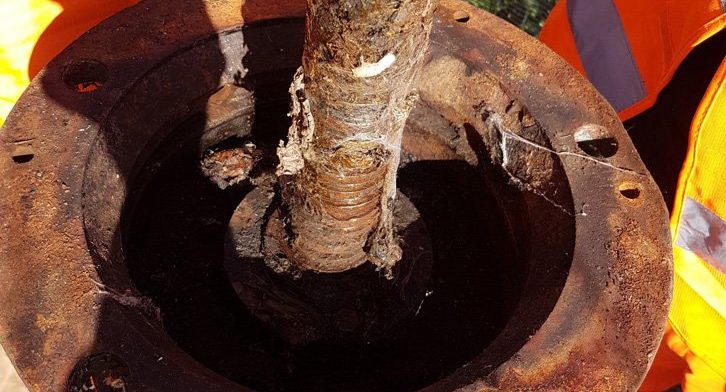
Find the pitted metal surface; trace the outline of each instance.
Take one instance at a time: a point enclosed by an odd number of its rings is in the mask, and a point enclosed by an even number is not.
[[[300,62],[304,1],[241,2],[230,0],[185,1],[173,6],[150,0],[119,13],[80,38],[42,71],[22,96],[0,133],[1,150],[0,165],[0,282],[6,295],[0,298],[0,340],[29,388],[34,391],[66,391],[79,363],[104,352],[123,362],[125,386],[132,391],[235,391],[247,389],[211,371],[182,351],[167,335],[156,305],[136,290],[124,264],[121,215],[125,204],[136,197],[127,186],[169,125],[201,111],[207,146],[229,134],[248,132],[256,104],[247,83],[257,75],[294,67]],[[404,148],[430,160],[457,155],[502,174],[512,188],[522,189],[528,214],[550,209],[552,220],[534,222],[530,231],[545,234],[558,224],[572,226],[572,245],[543,255],[527,254],[531,266],[523,297],[504,330],[478,357],[425,390],[635,390],[641,381],[661,339],[671,293],[671,253],[666,210],[659,193],[612,108],[580,75],[537,41],[499,19],[456,0],[443,0],[439,5],[419,92],[422,105],[441,115],[440,121],[457,126],[469,143],[460,146],[412,131],[404,139]],[[274,26],[292,24],[288,39],[253,46],[244,26]],[[545,257],[572,259],[561,288],[550,287],[536,277],[547,274]],[[93,72],[80,84],[97,86],[91,91],[79,91],[68,75],[80,62]],[[545,235],[533,236],[528,249],[547,249],[550,239]],[[552,298],[552,311],[536,306],[542,297]],[[222,86],[235,91],[210,100]],[[246,58],[242,49],[245,43],[256,48]],[[615,152],[602,154],[603,149],[615,143]],[[526,319],[544,320],[533,328]]]

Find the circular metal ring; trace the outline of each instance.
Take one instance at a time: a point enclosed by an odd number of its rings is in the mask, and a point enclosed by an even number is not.
[[[123,264],[121,212],[128,197],[127,181],[138,175],[139,166],[170,120],[206,110],[207,144],[229,135],[229,121],[244,130],[253,115],[253,99],[244,84],[248,69],[267,69],[269,74],[298,65],[302,34],[254,48],[251,56],[244,58],[243,45],[254,41],[241,26],[299,23],[305,8],[303,0],[275,1],[244,5],[238,1],[185,1],[170,7],[163,1],[147,0],[108,19],[76,41],[39,74],[16,105],[0,134],[4,155],[0,161],[0,212],[0,284],[6,294],[0,302],[0,339],[31,391],[64,391],[78,363],[97,353],[109,353],[122,360],[135,391],[225,391],[246,390],[197,363],[170,340],[158,319],[154,304],[137,294]],[[456,0],[442,0],[436,13],[427,62],[418,88],[421,100],[482,145],[470,160],[494,165],[514,184],[532,195],[531,208],[554,208],[562,220],[574,223],[574,246],[560,251],[572,260],[563,289],[532,286],[500,336],[481,355],[428,389],[451,390],[468,386],[469,390],[633,390],[641,382],[662,336],[672,285],[671,249],[664,202],[613,110],[581,76],[540,43],[497,18]],[[552,296],[553,309],[535,309],[536,296]],[[239,87],[216,102],[211,97],[227,84]],[[535,316],[545,320],[534,329],[519,321]],[[540,222],[532,231],[547,232],[549,222]]]

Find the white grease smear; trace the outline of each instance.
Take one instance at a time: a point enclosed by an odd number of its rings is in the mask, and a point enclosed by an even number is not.
[[[355,77],[362,78],[367,78],[376,76],[380,74],[392,65],[396,61],[396,57],[393,53],[389,53],[384,56],[376,63],[371,63],[363,62],[360,66],[353,69],[353,73]]]

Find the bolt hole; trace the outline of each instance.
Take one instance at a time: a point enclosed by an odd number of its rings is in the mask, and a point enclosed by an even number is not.
[[[611,157],[617,153],[619,147],[617,140],[608,129],[601,126],[591,124],[587,124],[579,128],[575,133],[574,137],[578,147],[589,156],[600,158],[606,158]]]
[[[28,144],[24,145],[19,145],[15,146],[11,154],[11,157],[14,162],[18,164],[22,164],[30,162],[34,157],[34,150],[31,145]]]
[[[27,154],[25,155],[13,156],[12,158],[14,162],[18,164],[22,164],[30,162],[33,158],[35,154]]]
[[[624,183],[619,186],[619,191],[622,196],[628,199],[632,200],[636,199],[640,196],[641,192],[640,188],[636,184],[628,183]]]
[[[128,392],[127,381],[130,374],[129,369],[118,356],[108,353],[99,353],[84,358],[77,363],[69,379],[68,392],[96,391],[97,392]]]
[[[79,60],[66,65],[62,73],[62,78],[66,85],[78,93],[90,93],[100,88],[108,79],[108,70],[106,66],[100,62],[95,60]]]
[[[454,12],[453,16],[454,20],[461,23],[465,23],[469,21],[470,17],[470,16],[467,12],[460,10],[458,10]]]

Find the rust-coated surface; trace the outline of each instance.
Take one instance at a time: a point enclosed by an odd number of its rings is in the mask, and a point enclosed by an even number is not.
[[[367,261],[387,270],[388,275],[403,255],[393,229],[393,205],[396,193],[396,175],[400,161],[400,145],[407,117],[413,105],[414,91],[426,53],[420,49],[426,46],[433,19],[435,0],[411,0],[396,2],[381,0],[365,1],[314,0],[309,2],[305,43],[299,84],[297,79],[292,94],[299,102],[292,110],[293,121],[285,147],[279,149],[280,163],[278,172],[293,177],[282,182],[291,191],[281,194],[290,218],[289,227],[294,236],[290,240],[294,256],[291,261],[303,269],[324,272],[339,272],[352,269]]]
[[[116,15],[79,39],[39,74],[13,110],[0,134],[0,284],[7,295],[0,298],[0,340],[29,388],[34,391],[65,391],[77,364],[93,354],[111,353],[129,373],[124,385],[134,391],[230,391],[247,390],[203,367],[179,349],[165,333],[154,304],[136,292],[125,269],[119,228],[124,199],[136,197],[126,191],[126,180],[136,175],[137,163],[149,154],[143,140],[158,140],[165,123],[206,107],[208,98],[222,85],[238,85],[241,98],[233,111],[209,109],[205,127],[226,134],[218,125],[239,119],[235,129],[244,129],[251,117],[252,99],[245,96],[243,81],[248,68],[271,66],[300,60],[258,47],[242,66],[243,24],[267,19],[302,17],[304,1],[247,1],[243,8],[239,1],[180,1],[170,8],[164,1],[147,1]],[[519,331],[517,321],[542,310],[527,305],[550,291],[529,291],[502,334],[478,357],[426,390],[582,390],[615,391],[634,390],[642,379],[660,341],[671,293],[671,252],[664,202],[614,112],[583,78],[542,45],[501,20],[456,0],[443,0],[437,9],[429,52],[419,88],[421,101],[441,114],[446,122],[461,125],[478,149],[461,151],[473,161],[489,162],[508,177],[510,183],[529,192],[531,207],[541,202],[560,210],[563,222],[575,222],[574,247],[562,250],[573,260],[557,304],[537,330]],[[62,80],[67,64],[89,60],[99,63],[107,79],[94,91],[81,94]],[[617,143],[617,151],[608,157],[587,154],[603,135]],[[404,138],[403,145],[433,157],[449,155],[448,149],[423,148],[413,139]],[[513,336],[528,336],[513,356],[506,349]],[[544,232],[556,222],[540,222],[532,230]],[[634,192],[621,193],[622,185],[639,190],[639,197],[627,197]],[[453,17],[456,11],[470,14],[464,23]],[[301,38],[289,37],[291,53]]]
[[[432,256],[431,241],[424,222],[413,203],[402,194],[397,195],[394,216],[395,232],[401,239],[403,256],[392,271],[394,279],[387,279],[371,265],[341,274],[321,274],[316,272],[294,271],[294,267],[282,264],[291,259],[292,250],[288,244],[278,209],[273,206],[274,191],[269,185],[257,187],[247,194],[231,216],[225,242],[225,269],[236,293],[252,313],[279,336],[296,346],[324,339],[371,342],[384,336],[421,303],[431,272]]]

